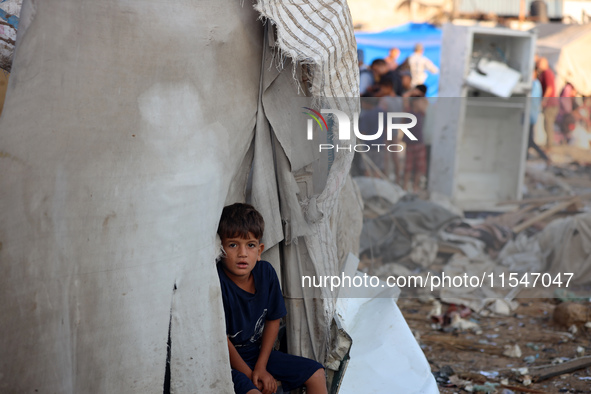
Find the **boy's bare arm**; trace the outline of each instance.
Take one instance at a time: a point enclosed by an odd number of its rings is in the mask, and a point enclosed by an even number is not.
[[[245,374],[248,378],[252,380],[252,371],[242,358],[228,337],[227,339],[228,343],[228,347],[230,358],[230,363],[232,368],[241,372]]]
[[[266,320],[263,332],[261,346],[258,359],[253,371],[252,380],[258,388],[258,380],[263,384],[263,394],[270,393],[274,393],[277,389],[276,380],[267,372],[266,368],[268,360],[279,331],[280,319],[274,320]]]

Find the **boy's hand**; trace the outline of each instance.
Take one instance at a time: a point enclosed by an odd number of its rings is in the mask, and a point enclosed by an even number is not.
[[[256,366],[252,373],[252,380],[255,385],[263,394],[274,394],[277,389],[277,384],[275,378],[268,372],[263,368],[257,368]]]

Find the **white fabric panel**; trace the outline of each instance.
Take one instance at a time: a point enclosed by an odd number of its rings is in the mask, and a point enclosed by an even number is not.
[[[365,393],[369,394],[388,393],[433,394],[439,393],[437,384],[431,372],[430,366],[407,324],[397,305],[394,297],[368,299],[358,298],[340,298],[337,303],[337,309],[345,329],[352,339],[349,363],[338,393],[345,394]]]
[[[222,306],[214,263],[214,235],[229,186],[253,138],[260,73],[262,29],[253,10],[233,0],[185,1],[45,0],[24,5],[33,11],[26,31],[20,31],[6,105],[0,123],[0,314],[4,317],[0,325],[0,392],[67,392],[160,393],[163,387],[167,338],[172,307],[172,391],[181,393],[231,392]]]

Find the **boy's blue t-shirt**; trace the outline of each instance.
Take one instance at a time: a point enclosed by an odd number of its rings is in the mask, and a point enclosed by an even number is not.
[[[258,261],[252,271],[256,292],[252,294],[238,287],[224,272],[221,261],[217,265],[218,275],[220,280],[226,324],[226,332],[233,344],[240,353],[260,347],[265,320],[274,320],[284,317],[287,313],[276,272],[268,261]]]

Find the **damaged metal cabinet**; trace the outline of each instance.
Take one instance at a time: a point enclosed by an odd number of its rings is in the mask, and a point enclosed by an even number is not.
[[[505,28],[489,28],[476,25],[466,26],[448,24],[443,27],[440,92],[435,111],[429,175],[429,190],[445,194],[461,207],[480,206],[495,201],[521,198],[525,164],[529,123],[529,101],[527,97],[531,89],[532,74],[534,65],[535,33],[512,30]],[[498,73],[483,71],[483,66],[496,65]],[[499,93],[505,91],[505,97],[498,97]]]

